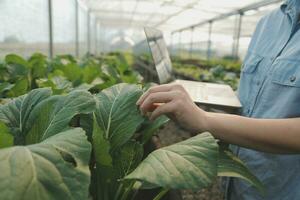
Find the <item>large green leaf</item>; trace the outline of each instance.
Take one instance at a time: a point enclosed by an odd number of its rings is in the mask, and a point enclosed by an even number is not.
[[[29,68],[29,65],[27,61],[21,57],[15,54],[10,54],[5,57],[5,61],[7,65],[7,71],[9,72],[10,76],[10,78],[14,78],[13,79],[22,77],[27,76]]]
[[[111,190],[115,188],[116,192],[110,192],[110,198],[108,199],[127,199],[129,194],[132,190],[133,185],[135,182],[134,180],[126,181],[119,181],[121,180],[127,175],[133,171],[140,163],[143,157],[143,146],[139,143],[133,140],[130,140],[113,154],[113,172],[114,178],[115,183],[110,185],[111,186]]]
[[[25,144],[25,137],[27,144],[36,143],[69,128],[69,123],[74,116],[81,113],[85,114],[93,112],[95,108],[95,102],[94,97],[88,91],[74,91],[65,96],[61,95],[51,96],[51,90],[47,88],[33,90],[24,96],[16,98],[11,102],[4,105],[0,106],[0,121],[4,122],[10,129],[15,139],[15,144]]]
[[[44,78],[43,78],[36,80],[37,84],[40,88],[49,87],[51,87],[53,91],[54,94],[63,94],[71,91],[73,87],[72,86],[72,82],[68,81],[65,77],[61,76],[52,76],[54,77]]]
[[[6,123],[0,122],[0,148],[3,148],[13,146],[13,143],[14,139],[10,132],[8,127],[4,124]]]
[[[102,68],[101,67],[103,74],[104,72],[103,76],[105,74],[107,78],[112,79],[112,78],[117,81],[120,82],[121,82],[119,73],[118,73],[116,69],[111,66],[105,65],[103,65]]]
[[[5,92],[11,90],[14,86],[15,85],[8,82],[2,82],[4,83],[0,83],[0,95],[3,96]]]
[[[120,84],[104,90],[97,95],[97,106],[95,113],[95,117],[93,129],[93,144],[96,163],[96,168],[94,168],[94,172],[97,179],[93,182],[98,189],[94,191],[94,192],[98,199],[113,199],[119,197],[120,193],[124,192],[124,188],[128,185],[119,182],[119,179],[124,177],[128,173],[129,173],[139,164],[143,154],[142,146],[138,143],[131,140],[138,127],[140,126],[144,119],[140,114],[135,104],[142,93],[142,91],[138,86],[126,84]]]
[[[215,179],[217,175],[218,147],[215,139],[208,133],[203,133],[185,141],[157,150],[152,153],[131,173],[124,179],[134,179],[140,181],[142,184],[142,188],[151,188],[160,187],[178,189],[197,189],[209,186]]]
[[[49,200],[60,199],[81,200],[88,199],[88,191],[90,180],[90,174],[88,165],[91,148],[83,130],[79,128],[60,133],[38,144],[27,146],[20,146],[8,148],[0,150],[0,191],[0,199],[13,200]]]
[[[9,78],[9,73],[8,73],[6,64],[1,62],[0,60],[0,80],[1,82],[5,82],[9,80],[10,76]]]
[[[139,87],[135,85],[123,84],[119,84],[104,90],[97,95],[97,107],[95,112],[98,124],[104,132],[105,139],[108,139],[110,143],[112,151],[121,146],[130,140],[138,128],[144,120],[139,111],[136,105],[136,102],[141,95],[142,91]]]
[[[218,176],[234,177],[243,179],[247,181],[249,183],[257,188],[261,193],[265,193],[265,189],[263,185],[258,178],[253,175],[249,170],[245,164],[238,158],[232,154],[229,150],[225,150],[221,148],[220,149],[219,159],[218,166]]]
[[[77,64],[73,63],[69,64],[68,64],[62,67],[64,68],[60,69],[64,72],[64,76],[69,80],[73,82],[73,83],[80,80],[82,77],[82,70]]]
[[[110,199],[111,193],[116,192],[118,183],[117,182],[117,178],[114,172],[112,160],[112,157],[110,153],[110,145],[109,141],[105,139],[105,133],[96,121],[94,116],[93,135],[93,148],[94,156],[96,163],[92,169],[93,174],[92,181],[93,195],[94,199],[105,200]]]
[[[93,124],[94,126],[93,117],[93,113],[89,114],[80,114],[79,117],[79,123],[81,128],[85,131],[89,141],[92,141],[93,131]]]
[[[36,53],[32,55],[28,60],[29,65],[31,69],[31,74],[32,78],[42,78],[46,76],[47,68],[47,57],[45,55],[38,53]]]
[[[143,155],[143,147],[138,142],[131,140],[118,149],[111,154],[110,148],[111,149],[109,141],[105,137],[105,132],[101,129],[94,118],[93,135],[93,140],[94,154],[96,162],[96,168],[94,168],[95,173],[97,177],[97,181],[94,183],[98,189],[93,192],[97,195],[97,199],[112,199],[116,198],[116,192],[121,189],[124,185],[119,180],[132,171],[136,168],[142,159]]]
[[[10,89],[7,93],[7,97],[17,97],[23,95],[27,93],[29,87],[29,83],[27,78],[23,78],[21,79],[16,81],[15,83]]]
[[[82,70],[83,76],[82,81],[85,83],[89,83],[89,84],[93,82],[95,79],[101,75],[101,70],[99,66],[95,65],[90,65],[92,66],[85,66]]]
[[[95,100],[93,95],[86,91],[74,91],[65,96],[61,95],[53,96],[44,101],[38,106],[36,111],[38,113],[34,121],[35,122],[31,128],[26,139],[27,143],[35,143],[45,139],[52,136],[61,131],[65,130],[69,128],[69,123],[74,116],[78,114],[87,114],[93,112],[95,108]]]
[[[4,122],[10,129],[12,134],[17,142],[25,143],[22,141],[33,124],[33,120],[37,117],[36,110],[36,106],[40,104],[44,100],[51,96],[51,89],[36,89],[25,95],[21,96],[6,104],[0,106],[0,121]]]
[[[94,153],[96,161],[98,166],[100,165],[110,167],[112,167],[112,157],[110,153],[110,145],[108,140],[106,140],[104,134],[105,134],[101,127],[100,128],[94,116],[93,133],[93,141]]]
[[[139,165],[142,160],[143,156],[143,146],[137,142],[133,140],[128,142],[122,147],[122,148],[118,150],[113,154],[113,159],[114,157],[113,163],[116,173],[119,178],[122,178],[130,173]]]
[[[165,124],[169,121],[169,118],[165,116],[161,116],[152,122],[148,120],[144,122],[141,128],[142,140],[142,144],[144,144],[148,142],[156,131]]]

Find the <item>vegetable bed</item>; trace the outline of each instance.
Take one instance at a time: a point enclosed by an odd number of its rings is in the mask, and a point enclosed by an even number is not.
[[[231,86],[235,90],[237,89],[239,82],[240,76],[241,62],[237,61],[228,60],[222,59],[224,60],[214,60],[208,61],[195,59],[191,60],[181,59],[177,57],[172,57],[172,63],[173,71],[176,77],[180,79],[183,79],[196,81],[216,83],[227,84]],[[149,68],[155,70],[151,56],[147,55],[142,55],[137,57],[136,58],[136,65],[142,66],[145,65]]]

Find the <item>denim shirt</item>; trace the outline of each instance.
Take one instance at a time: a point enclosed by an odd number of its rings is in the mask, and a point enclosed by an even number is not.
[[[253,118],[262,118],[275,119],[300,117],[300,25],[299,21],[300,7],[300,0],[287,0],[281,7],[262,18],[258,24],[249,47],[242,69],[239,90],[239,97],[243,106],[242,115]],[[233,200],[258,200],[262,199],[273,200],[300,200],[300,155],[280,155],[260,152],[235,146],[231,148],[238,156],[249,168],[266,186],[267,194],[263,198],[257,190],[241,179],[231,179],[227,198]],[[296,140],[300,140],[300,131],[299,136]],[[282,132],[283,136],[286,133]]]

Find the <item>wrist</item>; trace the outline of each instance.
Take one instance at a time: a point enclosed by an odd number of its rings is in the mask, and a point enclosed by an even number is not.
[[[212,121],[213,115],[212,117],[213,113],[205,111],[204,110],[203,123],[203,131],[206,132],[211,132],[212,130],[212,123],[213,119]]]
[[[210,113],[206,111],[205,111],[198,107],[197,109],[197,113],[198,113],[196,118],[197,120],[197,133],[208,132],[210,131]]]

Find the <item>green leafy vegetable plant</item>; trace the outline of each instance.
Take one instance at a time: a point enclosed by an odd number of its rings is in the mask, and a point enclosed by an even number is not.
[[[92,164],[92,174],[94,175],[92,184],[93,197],[98,200],[115,199],[134,199],[137,190],[142,189],[163,188],[163,191],[157,196],[160,197],[169,189],[201,189],[209,186],[215,181],[218,176],[230,176],[242,178],[262,191],[263,187],[257,178],[251,174],[244,164],[227,149],[221,148],[211,134],[204,133],[183,142],[159,149],[150,154],[143,160],[144,154],[142,145],[148,140],[155,130],[167,121],[164,117],[157,120],[153,123],[149,122],[141,116],[135,103],[142,93],[142,89],[135,85],[125,84],[119,84],[104,90],[97,95],[96,110],[94,114],[94,119],[93,142],[95,163]]]
[[[0,106],[0,156],[1,160],[0,167],[1,172],[0,179],[0,199],[16,200],[17,199],[76,199],[80,200],[89,198],[89,194],[88,190],[90,182],[89,160],[91,151],[91,146],[87,139],[84,131],[80,128],[74,128],[69,125],[73,117],[79,114],[87,114],[93,112],[95,107],[95,101],[93,96],[89,92],[83,91],[76,91],[72,92],[67,95],[53,95],[49,88],[33,90],[27,94],[14,99]]]
[[[115,84],[124,82],[131,83],[138,83],[142,81],[139,74],[133,70],[131,66],[124,61],[126,61],[122,54],[118,56],[112,57],[107,56],[99,57],[88,55],[81,59],[76,59],[70,55],[64,55],[58,56],[53,59],[48,59],[46,56],[36,53],[27,59],[15,54],[10,54],[6,56],[4,62],[0,64],[0,98],[4,98],[8,97],[13,98],[25,94],[33,89],[39,88],[50,87],[52,88],[54,94],[66,94],[73,90],[80,90],[84,89],[96,93]]]

